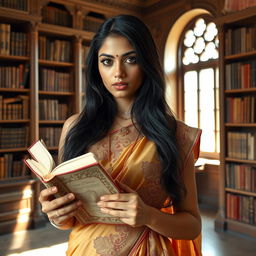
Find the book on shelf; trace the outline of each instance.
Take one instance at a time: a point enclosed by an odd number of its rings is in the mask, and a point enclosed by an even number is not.
[[[58,147],[59,140],[60,138],[62,127],[40,127],[39,130],[39,137],[42,138],[45,143],[48,147]]]
[[[223,11],[222,11],[224,14],[232,12],[236,12],[250,7],[256,6],[256,4],[255,0],[246,0],[240,1],[242,0],[225,0]]]
[[[255,88],[256,86],[256,60],[251,60],[253,61],[239,62],[231,63],[226,65],[226,84],[225,88],[228,90],[238,89],[242,89]]]
[[[66,40],[62,40],[49,38],[45,36],[39,36],[39,59],[42,60],[46,60],[62,62],[71,62],[72,50],[71,52],[72,46],[71,41]]]
[[[29,115],[29,109],[28,111],[29,105],[29,96],[27,95],[20,95],[16,97],[6,98],[4,98],[0,96],[0,105],[1,103],[0,112],[0,120],[6,120],[23,119],[27,119]]]
[[[226,33],[225,42],[225,54],[228,55],[239,54],[248,52],[255,51],[255,42],[256,28],[254,27],[238,27],[234,29],[228,29]]]
[[[17,157],[14,154],[6,153],[0,156],[0,180],[8,178],[19,177],[26,177],[27,175],[27,168],[26,166],[21,159],[22,159],[26,156],[22,155]]]
[[[42,8],[42,14],[43,22],[47,23],[52,24],[69,27],[72,27],[72,17],[67,10],[61,9],[62,7],[61,5],[50,3],[49,5]]]
[[[226,187],[228,188],[245,191],[256,193],[256,167],[250,165],[244,164],[239,164],[228,163],[225,167],[226,183]]]
[[[227,97],[226,100],[226,121],[229,123],[255,123],[256,121],[256,97],[254,96],[241,96],[239,97]]]
[[[254,132],[234,132],[228,131],[227,134],[227,139],[228,149],[227,156],[233,158],[249,160],[255,160],[256,158],[256,133]]]
[[[2,7],[14,9],[25,11],[27,11],[28,7],[28,0],[3,0],[1,1],[0,2],[0,6]]]
[[[0,88],[20,89],[22,89],[28,87],[29,79],[29,64],[27,63],[25,64],[20,64],[17,66],[1,66],[0,69]]]
[[[97,32],[97,31],[102,23],[106,20],[105,19],[104,17],[100,18],[98,18],[91,16],[87,16],[84,18],[83,25],[83,29],[86,31]]]
[[[57,99],[54,100],[50,99],[39,99],[39,116],[40,120],[64,120],[68,118],[69,112],[68,104],[64,103],[62,103]]]
[[[28,42],[29,42],[28,38],[27,33],[21,32],[12,31],[11,24],[0,23],[0,54],[18,56],[27,56],[28,54]]]
[[[22,148],[27,147],[28,140],[28,136],[29,128],[28,126],[15,127],[9,126],[0,126],[0,149],[17,148]]]
[[[33,159],[25,159],[24,162],[29,168],[40,180],[46,187],[58,186],[58,196],[62,196],[71,192],[75,194],[77,199],[81,200],[83,203],[81,207],[75,216],[82,224],[99,223],[123,224],[119,219],[101,212],[97,204],[101,196],[107,194],[119,193],[121,191],[101,164],[99,163],[91,152],[87,153],[64,162],[56,166],[50,153],[42,140],[38,140],[27,149]]]
[[[226,196],[226,205],[227,203],[226,212],[226,216],[227,218],[246,223],[255,225],[256,224],[255,219],[256,221],[256,207],[255,209],[256,203],[255,205],[256,200],[253,196],[249,196],[232,193],[227,193]]]
[[[55,70],[51,69],[41,68],[40,71],[40,82],[39,86],[40,90],[47,91],[67,92],[72,92],[73,88],[72,87],[72,77],[70,72],[59,72]]]

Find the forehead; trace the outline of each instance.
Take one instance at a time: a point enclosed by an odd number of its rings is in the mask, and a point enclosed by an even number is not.
[[[122,36],[116,35],[113,35],[106,37],[100,49],[99,50],[98,55],[100,55],[102,53],[106,53],[112,55],[120,55],[124,53],[129,51],[134,50],[134,49],[128,40],[128,39]]]

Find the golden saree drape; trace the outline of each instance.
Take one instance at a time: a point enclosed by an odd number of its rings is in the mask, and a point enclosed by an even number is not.
[[[162,255],[169,256],[201,256],[201,236],[194,240],[176,240],[165,237],[154,231],[146,227],[133,228],[128,225],[115,225],[93,224],[84,226],[76,222],[76,223],[70,235],[69,244],[67,252],[67,256],[97,256],[158,256]],[[169,213],[173,214],[173,208],[163,208],[164,203],[168,197],[160,185],[160,174],[161,166],[158,158],[155,144],[144,137],[138,137],[138,132],[133,126],[129,126],[126,132],[115,131],[108,137],[97,143],[90,149],[100,160],[102,164],[109,170],[112,177],[126,184],[138,193],[145,203]],[[187,157],[193,152],[196,160],[199,152],[199,146],[200,130],[186,126],[185,124],[179,121],[177,124],[177,138],[180,154],[185,167]],[[111,149],[111,160],[109,157],[110,147]]]

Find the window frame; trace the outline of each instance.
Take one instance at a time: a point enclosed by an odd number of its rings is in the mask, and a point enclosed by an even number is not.
[[[216,72],[219,72],[219,59],[212,59],[205,62],[191,63],[187,65],[183,64],[182,60],[185,47],[183,43],[185,36],[186,32],[194,25],[195,21],[199,19],[199,18],[203,18],[207,23],[214,22],[214,18],[208,14],[202,14],[204,15],[199,15],[195,17],[191,20],[188,23],[184,28],[181,34],[178,42],[177,61],[177,79],[178,91],[177,89],[178,97],[178,115],[183,121],[185,117],[184,114],[184,107],[185,103],[184,94],[184,76],[187,71],[196,71],[198,78],[198,86],[199,84],[199,74],[200,70],[210,68],[214,68],[214,84],[216,89],[216,76]],[[204,158],[213,159],[219,159],[220,153],[216,151],[214,152],[208,152],[200,151],[200,157]],[[217,146],[216,142],[217,134],[217,113],[216,108],[217,96],[215,88],[214,93],[215,100],[214,98],[215,108],[214,107],[215,120],[215,126],[214,130],[215,136],[215,149]],[[198,125],[200,122],[199,107],[198,109]],[[199,105],[199,96],[198,98],[198,107]]]

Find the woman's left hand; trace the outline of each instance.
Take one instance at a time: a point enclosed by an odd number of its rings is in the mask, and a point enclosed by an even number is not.
[[[102,196],[97,204],[102,212],[109,214],[116,217],[119,217],[121,221],[133,227],[137,227],[145,225],[148,223],[148,211],[149,206],[145,204],[137,193],[125,184],[118,182],[118,184],[124,191],[129,193],[122,193],[107,195]]]

